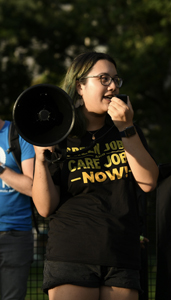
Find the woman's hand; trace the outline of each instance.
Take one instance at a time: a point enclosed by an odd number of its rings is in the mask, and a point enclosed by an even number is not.
[[[158,174],[158,168],[156,164],[153,159],[147,151],[143,145],[137,133],[129,138],[125,137],[122,137],[122,140],[128,162],[134,177],[140,187],[144,192],[148,192],[153,191],[157,184]],[[120,99],[116,97],[113,97],[108,107],[108,112],[119,131],[123,131],[128,127],[133,126],[133,120],[134,112],[131,104],[128,98],[128,104],[126,104]]]
[[[113,121],[115,125],[118,129],[120,131],[124,130],[125,128],[133,125],[133,120],[134,112],[130,101],[128,96],[127,104],[125,104],[125,102],[120,99],[116,97],[113,97],[108,107],[108,113]]]
[[[45,155],[45,151],[49,150],[51,153],[55,151],[55,146],[43,147],[35,146],[34,144],[34,148],[36,156],[36,160],[41,162],[45,162],[46,160]]]

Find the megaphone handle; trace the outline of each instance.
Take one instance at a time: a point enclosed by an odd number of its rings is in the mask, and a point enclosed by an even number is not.
[[[55,151],[53,152],[48,151],[50,150],[45,150],[44,154],[45,156],[46,161],[50,163],[55,163],[64,161],[66,158],[66,150],[62,150],[64,151],[55,148]],[[60,158],[59,156],[58,153],[59,154],[61,154]]]

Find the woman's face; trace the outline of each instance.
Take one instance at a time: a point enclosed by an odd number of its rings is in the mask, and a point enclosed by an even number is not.
[[[77,89],[78,92],[82,97],[84,101],[84,105],[83,110],[87,113],[91,112],[89,113],[103,114],[107,112],[109,103],[110,103],[110,98],[119,93],[119,88],[117,88],[113,80],[111,82],[109,86],[106,86],[102,85],[99,77],[95,77],[93,78],[87,78],[86,80],[86,84],[79,83]],[[113,63],[112,63],[107,60],[99,60],[94,66],[91,70],[87,76],[87,77],[92,76],[100,75],[103,74],[107,74],[111,76],[112,78],[117,77],[118,77],[116,69]]]

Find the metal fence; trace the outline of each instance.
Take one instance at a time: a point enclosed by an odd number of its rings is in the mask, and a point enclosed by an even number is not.
[[[156,267],[157,263],[156,258],[156,200],[153,194],[153,198],[152,196],[147,203],[147,235],[149,239],[149,243],[147,247],[148,249],[148,298],[146,299],[150,300],[154,300],[155,298],[156,284],[156,271],[157,271]]]
[[[155,196],[153,193],[147,200],[144,208],[144,212],[145,226],[144,233],[149,240],[149,243],[145,245],[145,248],[143,249],[141,254],[142,258],[141,283],[144,291],[143,295],[140,296],[140,300],[155,300],[156,270],[156,237],[155,204]],[[31,268],[28,283],[27,293],[26,300],[44,300],[48,299],[48,296],[44,294],[41,288],[42,284],[43,276],[43,267],[44,257],[47,239],[48,224],[48,220],[43,218],[35,212],[38,226],[40,233],[38,234],[35,228],[33,228],[34,236],[34,261]]]

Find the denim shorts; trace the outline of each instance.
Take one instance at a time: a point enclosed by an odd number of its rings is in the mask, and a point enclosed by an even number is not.
[[[46,260],[44,267],[44,277],[43,284],[42,288],[45,293],[48,294],[48,290],[60,285],[69,284],[86,287],[92,287],[96,288],[102,286],[112,286],[138,290],[141,293],[139,270],[135,270],[112,267],[103,266],[86,264],[67,262],[60,262],[50,261]]]

